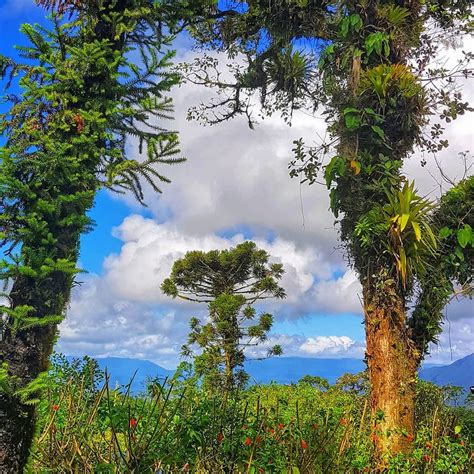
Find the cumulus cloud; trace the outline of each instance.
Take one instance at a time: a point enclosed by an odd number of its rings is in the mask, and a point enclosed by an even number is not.
[[[303,352],[310,354],[319,354],[324,353],[335,354],[347,352],[348,349],[355,344],[355,341],[346,336],[330,336],[328,337],[322,336],[310,337],[298,348]]]
[[[183,232],[172,222],[160,224],[153,220],[137,215],[132,215],[124,220],[121,226],[116,229],[115,236],[121,239],[123,243],[120,254],[114,254],[107,257],[104,263],[104,282],[118,295],[129,300],[141,302],[169,304],[170,299],[161,293],[160,284],[169,275],[173,262],[184,255],[188,251],[197,249],[206,251],[231,247],[244,240],[243,234],[236,234],[229,237],[221,237],[215,234],[202,235]],[[311,246],[299,247],[293,242],[278,237],[271,241],[255,238],[257,245],[271,254],[272,260],[284,264],[285,274],[281,283],[289,296],[281,305],[294,305],[306,313],[332,306],[328,303],[333,297],[348,296],[352,285],[346,276],[333,282],[331,278],[338,267],[327,262],[323,254]],[[332,283],[328,289],[332,294],[325,295],[324,285]],[[345,312],[349,306],[343,305],[340,310]],[[317,298],[313,297],[313,292],[317,292]]]
[[[183,154],[188,162],[162,171],[173,180],[160,197],[147,192],[147,200],[154,219],[131,214],[114,233],[123,243],[120,253],[106,257],[102,276],[91,277],[82,287],[76,288],[68,318],[61,326],[61,346],[65,352],[144,357],[172,368],[179,358],[179,347],[185,341],[190,315],[205,316],[205,309],[165,298],[158,288],[169,273],[172,263],[189,250],[224,249],[244,240],[243,229],[287,269],[283,284],[288,294],[286,301],[269,303],[277,319],[295,319],[310,314],[334,314],[336,324],[338,313],[363,313],[359,302],[360,286],[354,272],[347,268],[338,246],[338,235],[333,216],[329,211],[328,193],[324,185],[299,186],[298,181],[289,179],[287,165],[292,156],[292,141],[301,137],[310,145],[325,135],[326,125],[322,118],[296,113],[291,128],[276,116],[263,120],[252,132],[242,118],[210,128],[186,120],[187,109],[209,97],[208,91],[191,84],[185,84],[174,92],[177,119],[171,126],[180,131]],[[273,344],[281,344],[286,355],[363,357],[364,344],[338,332],[338,336],[296,336],[289,334],[273,335],[262,347],[252,350],[253,355],[263,355]],[[472,312],[471,302],[464,301],[450,306],[451,326],[446,325],[439,346],[431,352],[433,360],[447,362],[452,354],[457,358],[472,352],[473,322],[466,317]],[[447,127],[447,137],[453,146],[436,157],[447,175],[455,179],[462,175],[462,162],[456,154],[472,147],[471,117],[465,116]],[[422,168],[420,153],[405,162],[405,171],[409,179],[415,179],[421,192],[434,198],[447,188],[434,159],[427,157],[428,164]],[[472,88],[466,94],[473,100],[474,92]]]

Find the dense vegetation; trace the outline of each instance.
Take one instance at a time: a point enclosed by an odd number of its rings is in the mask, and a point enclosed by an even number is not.
[[[326,472],[368,470],[459,472],[469,470],[472,412],[444,406],[442,391],[416,382],[416,369],[442,329],[442,311],[453,294],[472,294],[474,234],[474,179],[466,176],[436,202],[427,201],[403,175],[403,164],[417,148],[432,153],[447,146],[439,120],[448,122],[471,109],[454,85],[456,77],[471,78],[470,52],[452,69],[430,66],[430,60],[448,38],[473,32],[472,7],[468,1],[408,0],[259,0],[219,2],[215,0],[37,0],[51,15],[48,29],[25,24],[22,29],[30,45],[20,48],[20,63],[0,55],[0,77],[17,91],[4,96],[10,107],[0,118],[0,133],[6,140],[0,151],[0,241],[5,257],[0,263],[0,277],[6,290],[0,308],[0,471],[22,472],[38,431],[30,463],[32,471],[146,472],[150,470]],[[168,93],[182,78],[170,69],[172,40],[186,28],[199,46],[228,53],[235,82],[222,83],[218,62],[205,56],[181,69],[187,79],[215,89],[226,97],[203,108],[218,123],[244,113],[252,126],[253,95],[258,91],[262,113],[280,112],[288,122],[296,109],[324,107],[331,141],[312,148],[297,140],[289,172],[313,185],[322,173],[347,257],[358,274],[363,289],[369,387],[362,392],[307,379],[298,386],[245,388],[238,371],[243,362],[242,337],[264,340],[273,320],[265,313],[255,325],[241,326],[242,317],[250,322],[256,314],[251,304],[262,297],[284,297],[278,282],[283,268],[268,263],[268,256],[247,245],[253,264],[229,285],[222,287],[219,280],[241,270],[232,266],[239,249],[209,254],[195,253],[178,262],[162,290],[172,296],[193,295],[209,305],[211,321],[205,325],[193,320],[190,341],[203,348],[188,378],[179,377],[170,385],[151,384],[149,397],[136,397],[96,384],[102,376],[89,364],[78,371],[63,362],[48,374],[48,363],[77,273],[80,236],[92,226],[87,216],[99,188],[131,193],[144,202],[143,183],[160,193],[159,182],[168,182],[160,166],[180,162],[177,134],[162,123],[173,115]],[[219,380],[226,397],[218,397],[201,378]],[[215,264],[218,277],[214,282],[201,263]],[[136,145],[144,159],[131,159],[128,145]]]
[[[370,462],[374,444],[370,438],[373,421],[368,404],[366,374],[342,376],[334,386],[308,377],[297,384],[284,386],[274,385],[256,386],[237,392],[224,402],[221,396],[212,395],[197,384],[190,367],[182,367],[173,380],[151,381],[143,395],[134,397],[125,386],[114,390],[104,385],[106,375],[100,372],[92,359],[70,362],[57,355],[47,381],[47,391],[39,406],[39,426],[29,467],[29,472],[84,472],[121,473],[125,472],[262,473],[278,472],[299,473],[353,473],[375,472],[378,467]],[[444,403],[456,399],[456,391],[449,387],[440,388],[420,380],[417,384],[416,413],[416,432],[403,434],[413,449],[409,455],[393,455],[388,462],[388,472],[410,474],[414,472],[469,473],[474,466],[474,413],[470,408],[449,406]]]

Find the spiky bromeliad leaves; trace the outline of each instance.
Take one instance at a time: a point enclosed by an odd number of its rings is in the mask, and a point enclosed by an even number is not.
[[[15,389],[0,391],[0,469],[1,473],[20,472],[26,461],[34,429],[34,408],[26,395],[40,389],[41,380],[34,381],[46,369],[57,332],[57,324],[64,316],[77,268],[80,235],[92,226],[86,212],[92,207],[96,192],[104,186],[118,192],[131,191],[140,202],[144,201],[143,183],[148,183],[156,191],[160,191],[158,182],[169,182],[160,169],[160,165],[180,163],[177,134],[165,128],[164,121],[172,116],[172,105],[166,94],[180,79],[168,69],[174,53],[166,50],[171,31],[179,28],[180,20],[174,5],[144,0],[80,1],[39,2],[52,9],[51,29],[23,24],[22,30],[30,45],[18,48],[24,64],[0,56],[0,72],[7,85],[15,80],[22,93],[6,95],[12,107],[0,117],[0,133],[7,139],[0,152],[0,240],[5,256],[0,265],[0,276],[6,287],[5,302],[0,308],[0,342],[1,386]],[[145,154],[143,159],[132,159],[127,152],[127,145],[136,143]],[[14,383],[4,381],[7,375]],[[139,57],[134,63],[130,57]]]
[[[472,6],[470,2],[406,1],[294,0],[240,2],[231,14],[223,8],[220,17],[210,30],[205,28],[195,34],[197,41],[227,51],[233,59],[240,53],[243,60],[233,65],[235,81],[222,80],[223,74],[212,62],[201,61],[186,69],[190,81],[216,87],[217,97],[209,104],[202,104],[190,113],[213,124],[244,113],[252,123],[252,101],[256,91],[260,91],[263,113],[279,111],[290,120],[292,111],[305,105],[309,111],[324,106],[330,140],[318,147],[305,147],[301,140],[295,142],[295,158],[290,165],[290,174],[313,184],[322,169],[330,194],[330,205],[339,223],[348,258],[358,273],[363,288],[372,413],[384,413],[374,427],[377,458],[382,462],[385,454],[410,449],[410,445],[400,433],[413,431],[414,397],[416,370],[430,342],[439,330],[440,312],[436,310],[432,319],[427,317],[428,307],[407,317],[407,306],[418,301],[418,292],[426,293],[432,268],[442,269],[438,264],[445,248],[436,223],[437,205],[420,198],[402,174],[403,163],[417,146],[430,153],[447,147],[440,123],[429,124],[429,116],[448,122],[471,109],[453,85],[456,77],[471,78],[474,72],[468,65],[473,56],[470,52],[451,70],[430,63],[445,41],[472,32]],[[468,246],[473,210],[463,215],[456,232],[449,234],[452,242],[460,234],[461,242]],[[307,68],[296,67],[293,82],[286,77],[293,72],[281,58],[290,52],[308,56]],[[451,281],[457,278],[448,272],[445,278]],[[439,297],[445,302],[450,289]],[[454,257],[461,250],[451,246]],[[422,298],[427,305],[431,298]]]
[[[273,324],[273,316],[268,313],[260,314],[256,323],[252,323],[257,314],[253,305],[259,301],[269,298],[285,298],[285,293],[278,283],[284,272],[281,264],[269,263],[269,256],[266,251],[258,249],[254,242],[245,242],[229,250],[204,252],[200,251],[188,252],[185,256],[174,263],[170,277],[163,281],[161,288],[164,293],[174,298],[178,297],[191,302],[207,303],[209,311],[209,322],[203,324],[196,318],[192,318],[190,325],[191,329],[187,345],[183,346],[183,355],[188,356],[192,354],[191,346],[196,345],[203,351],[195,357],[195,369],[197,374],[204,377],[204,386],[209,390],[223,390],[227,393],[245,384],[247,377],[242,368],[245,358],[244,349],[255,346],[267,339],[267,335]],[[281,347],[275,346],[268,351],[268,356],[281,354]]]

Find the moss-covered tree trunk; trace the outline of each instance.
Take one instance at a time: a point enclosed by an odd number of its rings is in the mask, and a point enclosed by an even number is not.
[[[64,102],[63,107],[49,113],[45,124],[37,121],[35,127],[45,127],[45,140],[36,146],[40,155],[34,159],[44,161],[43,166],[24,176],[21,151],[14,151],[9,170],[18,180],[23,179],[31,191],[26,197],[20,194],[16,199],[27,218],[19,221],[18,227],[23,229],[21,236],[21,265],[35,273],[29,275],[17,273],[12,279],[13,285],[9,295],[9,308],[31,307],[31,316],[40,321],[50,317],[60,318],[64,316],[70,297],[79,251],[80,235],[88,226],[87,211],[92,207],[95,194],[99,188],[102,155],[115,145],[110,142],[110,127],[99,117],[111,117],[110,104],[119,104],[121,89],[115,76],[119,67],[116,55],[123,55],[125,35],[116,33],[114,23],[101,11],[92,6],[89,12],[83,12],[82,45],[94,44],[102,47],[106,62],[112,66],[103,68],[102,58],[85,66],[81,57],[69,57],[69,62],[85,75],[74,73],[69,86],[67,81],[53,82]],[[23,389],[47,369],[57,334],[57,322],[28,325],[24,328],[15,329],[15,320],[10,316],[0,328],[0,368],[6,367],[12,388],[0,391],[0,474],[21,473],[27,462],[35,430],[35,407],[24,401],[16,388]],[[115,14],[127,11],[135,6],[134,0],[103,1],[101,6]],[[45,276],[41,274],[47,262],[67,262],[72,265],[72,271],[54,270]],[[31,101],[31,105],[26,105],[26,117],[34,116],[36,102]],[[39,2],[45,5],[73,7],[71,2]],[[39,221],[47,236],[47,240],[34,230]],[[91,125],[91,135],[81,141],[88,120]],[[63,65],[52,62],[50,66],[60,69]],[[61,72],[65,78],[71,66],[67,67]],[[76,96],[74,101],[68,101],[69,95]],[[19,133],[16,126],[11,134]],[[55,150],[69,150],[69,154]],[[59,124],[53,123],[57,115]],[[88,112],[92,116],[83,118]],[[70,146],[76,140],[78,145]],[[51,99],[45,96],[46,103]]]
[[[412,437],[414,432],[414,415],[415,381],[418,362],[410,339],[407,334],[406,317],[406,311],[403,297],[399,295],[394,287],[375,290],[366,285],[364,289],[366,341],[366,355],[370,384],[370,396],[371,410],[374,421],[372,437],[376,450],[377,461],[383,463],[383,457],[390,453],[406,452],[410,449]]]
[[[6,329],[0,342],[0,361],[8,363],[8,372],[14,383],[18,381],[20,386],[25,386],[38,377],[40,373],[47,370],[57,333],[56,325],[49,324],[41,326],[34,326],[24,330],[14,331]],[[23,402],[19,396],[12,393],[0,393],[0,473],[21,473],[27,461],[35,430],[35,413],[34,406]],[[35,310],[35,316],[39,318],[54,314],[63,314],[69,299],[73,280],[72,276],[61,272],[55,272],[51,277],[42,283],[35,278],[23,276],[16,280],[9,295],[11,307],[32,306]],[[79,247],[79,229],[61,229],[54,235],[58,243],[58,257],[76,261]],[[68,217],[66,209],[62,218]],[[80,214],[85,214],[87,209],[83,209]],[[89,208],[93,202],[89,202]]]

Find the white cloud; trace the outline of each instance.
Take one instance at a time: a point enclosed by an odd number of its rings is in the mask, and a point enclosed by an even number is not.
[[[327,337],[321,336],[316,337],[309,337],[299,348],[302,352],[310,354],[315,354],[328,353],[332,354],[336,353],[347,352],[348,349],[355,344],[355,341],[346,336],[331,336]]]
[[[110,255],[104,262],[104,276],[92,278],[74,293],[70,314],[61,327],[61,348],[70,353],[88,352],[93,355],[117,355],[148,358],[171,368],[178,361],[179,348],[186,338],[189,316],[196,314],[203,316],[206,311],[191,305],[170,300],[161,294],[159,286],[170,270],[172,263],[190,249],[224,249],[245,239],[238,229],[250,229],[258,244],[286,266],[283,284],[288,294],[286,301],[269,303],[277,318],[297,318],[312,313],[334,314],[337,325],[337,313],[362,313],[359,297],[360,286],[356,275],[346,267],[340,251],[333,249],[339,245],[334,219],[328,208],[328,193],[324,186],[300,187],[297,180],[289,180],[287,165],[292,156],[292,141],[302,136],[309,145],[325,134],[325,121],[297,112],[292,128],[276,117],[265,119],[252,132],[243,120],[236,120],[214,127],[204,127],[186,120],[187,108],[208,98],[209,91],[187,83],[175,91],[176,119],[172,127],[180,131],[183,153],[188,159],[188,163],[161,170],[173,180],[160,197],[147,192],[147,201],[156,220],[131,215],[115,232],[124,243],[119,254]],[[261,355],[273,344],[282,344],[286,355],[362,357],[364,344],[337,332],[338,336],[306,336],[273,335],[266,344],[253,352]],[[442,333],[440,346],[433,353],[433,358],[448,363],[452,349],[456,359],[472,351],[473,324],[467,317],[473,310],[469,302],[450,306],[448,314],[452,316],[451,331]],[[449,177],[461,176],[462,164],[456,154],[472,147],[471,117],[466,115],[447,127],[447,135],[453,146],[439,154],[438,159]],[[421,167],[419,153],[405,162],[404,168],[409,179],[415,179],[420,190],[434,198],[440,193],[439,171],[434,160],[428,157],[428,165]],[[471,87],[468,97],[474,100],[474,91]],[[276,238],[268,240],[268,230]]]

